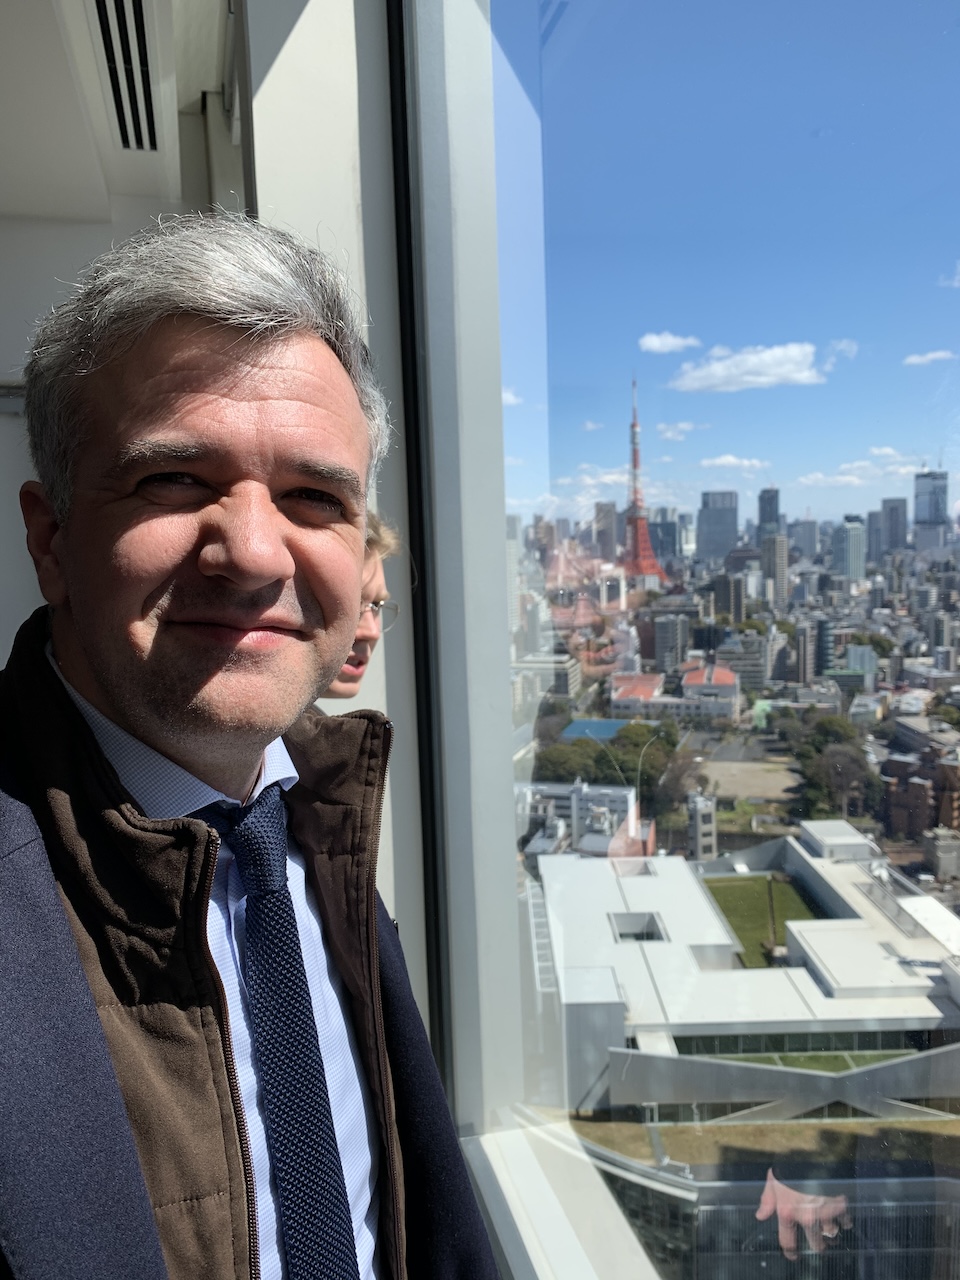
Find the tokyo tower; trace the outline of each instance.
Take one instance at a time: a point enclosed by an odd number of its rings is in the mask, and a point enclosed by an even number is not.
[[[629,574],[636,577],[656,576],[663,586],[669,581],[652,548],[644,505],[641,481],[640,446],[640,427],[637,410],[637,383],[633,380],[633,406],[630,430],[631,446],[631,499],[626,515],[627,546],[624,566]]]

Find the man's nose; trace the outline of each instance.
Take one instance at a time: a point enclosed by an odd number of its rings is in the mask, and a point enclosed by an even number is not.
[[[198,555],[198,566],[205,575],[223,577],[248,591],[280,581],[287,581],[295,575],[296,563],[286,540],[287,522],[275,505],[269,492],[257,486],[245,486],[223,497],[213,508],[209,508]]]

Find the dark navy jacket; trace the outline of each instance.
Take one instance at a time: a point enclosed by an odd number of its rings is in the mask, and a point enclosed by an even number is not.
[[[11,1274],[18,1280],[165,1280],[166,1272],[140,1167],[111,1060],[37,825],[30,810],[13,795],[9,779],[0,774],[0,1280]],[[497,1272],[419,1014],[412,995],[396,930],[381,902],[378,913],[382,993],[404,1167],[409,1274],[412,1280],[496,1280]]]

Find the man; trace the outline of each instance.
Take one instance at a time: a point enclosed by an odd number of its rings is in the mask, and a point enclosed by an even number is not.
[[[0,1272],[21,1280],[267,1277],[490,1277],[496,1273],[391,925],[375,891],[375,856],[391,726],[375,712],[328,720],[310,706],[341,668],[359,619],[368,487],[387,441],[386,411],[342,280],[323,257],[286,234],[242,219],[189,217],[160,225],[98,259],[73,297],[41,323],[26,370],[26,413],[37,478],[21,490],[28,544],[47,605],[23,625],[0,683],[3,732],[0,814]]]
[[[354,698],[357,694],[375,648],[383,632],[390,626],[397,615],[397,605],[389,599],[383,564],[384,559],[396,554],[400,545],[398,536],[392,527],[373,513],[368,513],[367,524],[366,553],[361,591],[361,615],[352,647],[339,674],[324,693],[323,697],[341,699]]]

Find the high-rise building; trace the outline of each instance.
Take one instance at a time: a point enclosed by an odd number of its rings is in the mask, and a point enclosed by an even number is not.
[[[677,521],[675,508],[657,508],[648,523],[648,529],[651,545],[657,561],[662,564],[666,561],[678,558],[681,553],[679,542],[679,526]],[[667,518],[672,511],[672,518]]]
[[[867,563],[875,566],[879,564],[882,557],[882,511],[869,511],[867,515],[866,538],[867,544],[866,557]]]
[[[793,521],[789,526],[788,533],[790,541],[801,553],[806,558],[811,559],[817,554],[818,546],[818,531],[816,521],[809,519]]]
[[[824,671],[831,669],[835,664],[835,630],[833,622],[827,618],[821,618],[817,620],[816,647],[814,665],[816,675],[822,675]]]
[[[760,491],[758,501],[758,524],[757,537],[758,545],[762,548],[765,537],[774,536],[780,533],[779,520],[779,490],[773,487],[769,487]]]
[[[670,614],[656,617],[654,624],[656,669],[660,672],[670,672],[676,670],[686,659],[689,643],[689,618],[683,614]]]
[[[907,500],[903,498],[884,498],[881,505],[881,551],[886,552],[901,549],[907,546]]]
[[[616,554],[616,507],[614,502],[595,502],[594,529],[594,541],[597,547],[601,559],[610,562],[614,561]]]
[[[520,626],[520,594],[519,567],[521,555],[521,521],[518,515],[507,515],[506,520],[507,529],[506,540],[508,607],[508,624],[511,635]]]
[[[725,573],[714,578],[713,585],[715,609],[717,614],[726,614],[734,625],[743,621],[746,615],[746,598],[745,581],[743,575]]]
[[[928,524],[941,524],[948,523],[948,473],[944,471],[922,471],[915,474],[915,523]]]
[[[761,571],[765,579],[770,579],[773,583],[773,608],[781,612],[785,609],[787,601],[788,566],[788,542],[785,536],[778,534],[765,536],[761,543]]]
[[[738,496],[736,491],[711,491],[702,493],[701,504],[697,520],[696,554],[700,559],[710,561],[722,560],[736,544],[738,527],[737,510]]]
[[[555,527],[556,537],[558,542],[565,541],[569,539],[571,535],[571,523],[569,518],[559,517],[555,521]]]
[[[853,580],[862,580],[866,573],[866,530],[862,518],[858,515],[846,515],[843,520],[833,531],[833,575]]]
[[[813,680],[816,668],[816,626],[808,621],[798,624],[795,635],[797,650],[797,679],[799,684],[808,684]]]
[[[917,550],[928,550],[945,545],[950,531],[948,508],[948,473],[940,470],[916,472],[915,480],[914,542]]]

